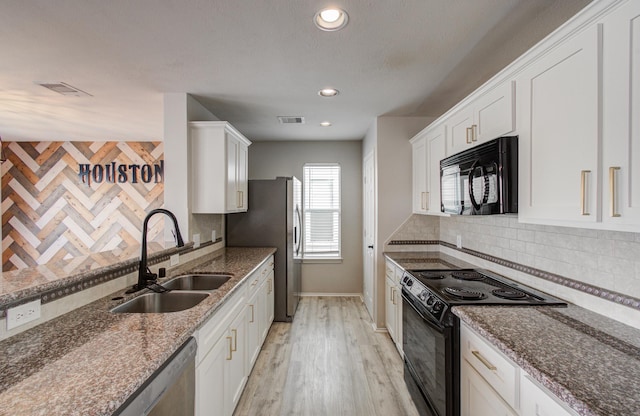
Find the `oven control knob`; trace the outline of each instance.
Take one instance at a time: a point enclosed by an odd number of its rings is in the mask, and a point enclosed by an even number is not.
[[[429,296],[426,302],[427,306],[430,306],[434,304],[435,300],[435,299],[433,296]]]
[[[427,297],[428,294],[427,291],[423,290],[418,296],[419,299],[423,301],[425,301]]]
[[[438,312],[442,310],[443,309],[443,305],[442,303],[438,301],[439,302],[435,302],[432,308],[434,312]]]
[[[413,280],[409,279],[407,279],[406,285],[409,287],[413,285]]]

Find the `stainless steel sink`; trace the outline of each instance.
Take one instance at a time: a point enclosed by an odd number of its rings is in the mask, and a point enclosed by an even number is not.
[[[217,289],[229,280],[233,276],[226,274],[188,274],[186,275],[178,276],[162,284],[163,287],[172,290],[205,290],[205,291]]]
[[[208,297],[209,293],[197,292],[167,292],[163,293],[147,293],[134,298],[112,309],[111,312],[116,313],[162,313],[182,311],[193,307]]]

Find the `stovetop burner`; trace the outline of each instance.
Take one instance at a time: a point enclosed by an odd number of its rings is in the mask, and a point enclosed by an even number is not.
[[[465,288],[447,287],[443,290],[447,293],[458,298],[468,300],[478,300],[483,299],[487,296],[481,292],[477,291],[470,290]]]
[[[418,277],[421,277],[425,279],[434,280],[439,279],[443,279],[445,278],[445,274],[441,272],[434,272],[423,271],[415,273]]]
[[[500,298],[507,299],[522,299],[526,297],[527,296],[524,292],[514,289],[496,289],[492,291],[492,294]]]
[[[473,271],[455,271],[450,274],[454,277],[454,278],[462,280],[474,281],[478,280],[482,280],[486,277],[485,276],[477,272]]]

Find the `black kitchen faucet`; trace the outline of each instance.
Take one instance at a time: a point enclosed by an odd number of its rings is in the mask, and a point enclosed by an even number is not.
[[[151,272],[147,265],[147,232],[149,219],[154,215],[158,213],[163,213],[170,217],[174,224],[176,243],[176,247],[182,247],[184,244],[175,215],[166,209],[159,208],[153,210],[148,213],[143,222],[141,255],[139,265],[138,281],[129,292],[137,291],[145,288],[156,281],[157,277],[157,274]]]

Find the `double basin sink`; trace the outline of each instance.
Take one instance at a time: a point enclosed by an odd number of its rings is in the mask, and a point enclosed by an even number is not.
[[[209,296],[209,292],[217,289],[229,280],[232,276],[228,274],[186,274],[174,278],[160,285],[169,291],[160,293],[152,292],[143,294],[132,299],[112,309],[111,312],[116,313],[164,313],[181,311],[192,308]]]

